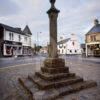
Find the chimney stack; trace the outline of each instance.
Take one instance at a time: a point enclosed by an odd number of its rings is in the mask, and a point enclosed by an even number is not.
[[[95,19],[94,22],[94,24],[96,27],[99,23],[98,19]]]

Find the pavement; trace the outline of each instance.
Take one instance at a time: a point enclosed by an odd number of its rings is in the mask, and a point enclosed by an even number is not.
[[[45,58],[43,56],[39,57],[41,56],[27,56],[25,57],[16,57],[18,58],[12,57],[4,58],[0,58],[0,68],[2,68],[14,66],[24,64],[36,62],[41,62],[39,61]]]
[[[19,85],[18,80],[19,77],[27,77],[28,74],[34,74],[35,72],[40,70],[40,68],[43,64],[44,57],[36,56],[38,57],[28,58],[21,58],[16,60],[15,57],[13,60],[12,58],[8,60],[9,59],[2,59],[3,62],[15,62],[13,61],[17,62],[17,65],[12,63],[9,64],[9,65],[11,64],[11,66],[8,66],[0,68],[0,100],[28,100],[28,98],[26,94],[25,96],[25,92],[21,86]],[[71,72],[77,73],[76,74],[77,76],[81,76],[82,77],[86,80],[93,80],[97,82],[98,86],[90,89],[84,90],[80,92],[77,92],[77,93],[65,96],[59,98],[58,100],[100,100],[100,69],[99,58],[95,58],[99,60],[98,61],[93,58],[89,61],[89,58],[87,58],[88,60],[82,60],[82,58],[78,58],[74,56],[75,57],[67,57],[65,58],[66,62],[66,66],[68,66]],[[22,63],[18,63],[23,61],[23,59],[26,60]],[[94,62],[97,61],[98,63]],[[4,64],[6,65],[8,63]],[[0,60],[1,61],[1,58]],[[1,65],[1,62],[0,63]]]

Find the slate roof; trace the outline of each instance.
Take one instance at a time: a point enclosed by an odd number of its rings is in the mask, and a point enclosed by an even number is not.
[[[67,38],[67,39],[62,40],[57,43],[58,45],[61,44],[68,42],[71,38]]]
[[[27,34],[32,35],[32,34],[28,26],[27,24],[23,31],[23,34],[24,32],[27,36]]]
[[[99,33],[100,31],[100,24],[93,26],[90,30],[86,35],[94,33]]]
[[[5,29],[9,31],[10,31],[17,33],[25,35],[24,34],[20,29],[21,28],[15,28],[4,24],[0,23],[0,27],[1,26]]]
[[[4,24],[0,23],[0,27],[1,26],[5,29],[9,31],[13,32],[24,35],[30,34],[31,36],[32,34],[28,26],[26,25],[25,29],[22,31],[21,28],[15,28]]]

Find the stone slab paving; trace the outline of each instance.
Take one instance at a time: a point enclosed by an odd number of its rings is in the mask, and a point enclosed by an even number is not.
[[[34,72],[40,69],[40,65],[36,64],[29,64],[27,65],[19,66],[11,68],[10,67],[5,69],[0,69],[0,100],[29,100],[28,97],[29,96],[23,89],[18,83],[17,79],[20,77],[27,77],[29,73],[30,74],[34,74]],[[69,67],[71,72],[75,72],[77,75],[82,77],[86,80],[95,80],[98,84],[98,86],[94,88],[89,89],[81,91],[82,92],[76,92],[78,93],[73,94],[58,98],[57,100],[100,100],[100,66],[95,64],[89,63],[90,64],[86,63],[86,65],[84,62],[76,61],[75,62],[70,60],[67,60],[66,62]],[[28,95],[23,95],[26,94]]]

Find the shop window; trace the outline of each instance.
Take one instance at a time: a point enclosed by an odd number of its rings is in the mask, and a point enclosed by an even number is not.
[[[9,54],[7,55],[11,54],[11,46],[6,46],[6,54]]]

